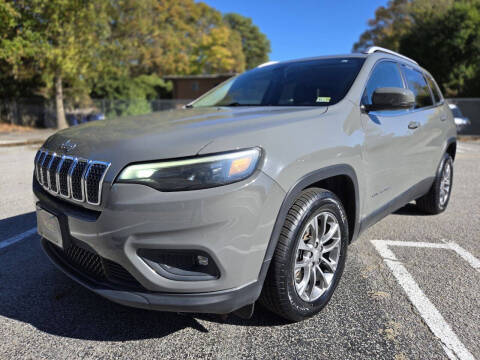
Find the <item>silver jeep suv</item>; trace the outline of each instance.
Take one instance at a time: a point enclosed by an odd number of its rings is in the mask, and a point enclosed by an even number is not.
[[[38,228],[46,255],[66,274],[94,292],[118,303],[142,308],[169,311],[251,314],[256,300],[284,318],[297,322],[315,314],[328,303],[343,273],[348,245],[368,227],[413,200],[421,210],[433,215],[445,211],[450,196],[456,147],[456,132],[452,114],[432,76],[411,59],[376,46],[363,53],[269,63],[230,79],[182,109],[146,115],[90,123],[58,132],[47,140],[36,156],[33,186],[37,210]]]

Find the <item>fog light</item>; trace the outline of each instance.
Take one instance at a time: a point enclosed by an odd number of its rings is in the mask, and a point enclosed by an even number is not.
[[[137,253],[140,258],[156,272],[162,276],[172,280],[197,281],[218,279],[220,275],[219,270],[212,257],[207,252],[200,250],[161,249],[138,249]]]
[[[207,257],[200,255],[197,256],[197,261],[198,265],[204,266],[208,266],[208,264],[209,262]]]

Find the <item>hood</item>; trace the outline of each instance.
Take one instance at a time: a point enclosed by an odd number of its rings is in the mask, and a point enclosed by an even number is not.
[[[204,108],[182,109],[153,113],[148,115],[125,117],[108,120],[97,121],[59,131],[48,139],[44,145],[46,149],[57,152],[61,154],[60,145],[68,140],[76,145],[68,154],[89,159],[111,162],[113,168],[121,168],[128,163],[191,156],[196,155],[202,148],[220,136],[230,136],[237,133],[251,131],[271,126],[278,126],[286,122],[296,121],[296,117],[292,113],[314,111],[316,115],[326,111],[327,107],[266,107],[222,108]]]

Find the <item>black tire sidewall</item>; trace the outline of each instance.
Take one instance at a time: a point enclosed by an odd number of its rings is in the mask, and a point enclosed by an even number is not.
[[[307,318],[319,312],[327,304],[334,292],[342,275],[344,268],[348,243],[348,224],[345,212],[339,200],[331,192],[319,193],[318,197],[302,215],[300,220],[290,240],[289,247],[289,253],[288,274],[286,278],[286,286],[288,297],[295,313],[299,314],[299,319]],[[307,302],[300,298],[295,288],[294,280],[294,264],[296,257],[296,250],[303,230],[313,217],[319,213],[326,211],[332,213],[336,218],[339,224],[341,232],[341,246],[340,255],[337,268],[331,285],[320,298],[312,302]]]

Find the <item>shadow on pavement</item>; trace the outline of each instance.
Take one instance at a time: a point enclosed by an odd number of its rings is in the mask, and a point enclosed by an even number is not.
[[[394,212],[393,214],[397,215],[416,216],[430,216],[430,215],[418,209],[415,204],[411,203],[410,203]]]
[[[4,219],[0,219],[0,241],[8,238],[22,233],[36,226],[36,215],[34,211],[27,213],[11,217]]]
[[[191,328],[204,333],[209,332],[196,318],[208,321],[239,325],[264,326],[281,325],[282,321],[277,316],[262,310],[257,312],[251,320],[243,320],[232,315],[226,318],[218,315],[202,314],[181,314],[151,311],[127,307],[113,303],[93,293],[77,284],[54,267],[43,252],[39,242],[39,235],[34,235],[27,238],[0,251],[0,316],[27,323],[46,333],[64,337],[100,341],[123,341],[153,338],[161,338],[185,328]],[[19,233],[35,226],[34,213],[29,213],[0,221],[1,229],[7,224],[17,227]],[[20,230],[21,226],[15,224],[20,221],[26,225],[26,229]]]

